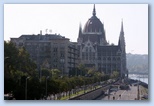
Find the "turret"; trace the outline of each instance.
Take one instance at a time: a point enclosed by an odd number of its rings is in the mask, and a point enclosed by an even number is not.
[[[80,22],[79,29],[79,36],[77,36],[81,38],[82,36],[82,27]]]
[[[125,44],[124,32],[123,25],[123,19],[121,22],[121,29],[119,39],[118,45],[121,51],[121,77],[123,77],[127,74],[128,76],[126,65],[126,57]]]
[[[121,29],[119,38],[118,45],[123,52],[125,52],[125,41],[124,34],[123,23],[123,19],[121,22]]]
[[[79,28],[79,32],[78,37],[77,41],[78,39],[78,42],[81,42],[82,36],[82,27],[80,22]]]

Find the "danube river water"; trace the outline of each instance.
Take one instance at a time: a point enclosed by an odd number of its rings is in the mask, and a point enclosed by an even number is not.
[[[139,80],[142,82],[144,82],[148,84],[148,75],[143,75],[133,74],[129,74],[129,76],[128,76],[130,79]]]

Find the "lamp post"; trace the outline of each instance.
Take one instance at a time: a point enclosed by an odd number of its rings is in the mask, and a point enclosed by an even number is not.
[[[47,81],[49,78],[49,76],[47,76],[46,79],[46,100],[47,98]]]
[[[25,100],[27,100],[27,79],[31,78],[29,77],[26,78],[26,79],[25,92]]]
[[[137,89],[138,90],[137,99],[140,100],[140,96],[139,83],[140,79],[139,77]]]
[[[85,84],[85,80],[87,79],[84,79],[84,95],[85,93],[86,85]],[[87,75],[86,75],[83,77],[87,77]]]
[[[68,80],[69,92],[69,98],[70,100],[70,95],[71,85],[69,81]],[[68,77],[71,78],[73,76],[71,75]]]
[[[84,81],[84,95],[85,93],[85,79]]]

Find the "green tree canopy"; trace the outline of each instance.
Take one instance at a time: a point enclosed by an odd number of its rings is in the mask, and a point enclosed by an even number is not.
[[[23,48],[16,48],[16,47],[12,42],[8,42],[4,41],[4,93],[8,93],[15,90],[16,88],[16,86],[18,86],[24,76],[25,77],[30,76],[37,77],[36,64],[30,59],[29,55],[25,49]],[[24,81],[23,83],[25,83]]]

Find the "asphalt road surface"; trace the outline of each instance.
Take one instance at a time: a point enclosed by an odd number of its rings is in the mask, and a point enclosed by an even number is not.
[[[130,86],[130,89],[128,90],[121,90],[109,92],[111,93],[109,95],[104,97],[104,96],[98,98],[97,100],[133,100],[137,99],[137,95],[138,91],[137,90],[137,86]]]

